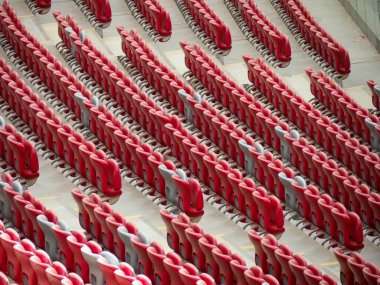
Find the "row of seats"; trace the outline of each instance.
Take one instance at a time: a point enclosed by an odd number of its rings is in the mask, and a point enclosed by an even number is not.
[[[107,202],[102,202],[96,194],[86,196],[78,190],[73,189],[72,194],[79,208],[79,218],[81,226],[97,240],[122,260],[127,261],[136,272],[142,273],[151,279],[153,283],[163,285],[176,284],[211,285],[215,284],[212,278],[206,274],[199,274],[198,270],[190,264],[183,264],[179,256],[173,253],[166,254],[159,243],[150,241],[147,236],[140,232],[134,224],[125,220],[120,213],[114,212]]]
[[[43,259],[51,260],[49,256],[43,249],[53,252],[54,245],[47,234],[45,237],[45,225],[58,225],[66,228],[65,224],[58,220],[54,213],[50,210],[47,210],[39,200],[35,199],[32,193],[28,190],[24,190],[21,184],[13,179],[9,174],[3,172],[1,180],[0,192],[1,216],[11,222],[13,227],[18,228],[22,234],[30,239],[19,240],[21,239],[15,230],[11,228],[5,229],[2,223],[0,223],[0,251],[1,255],[0,266],[0,271],[4,272],[17,282],[22,282],[24,284],[38,284],[37,280],[47,280],[48,271],[45,275],[45,269],[52,266],[50,261],[44,268],[39,267],[39,261]],[[36,262],[36,268],[31,265],[32,261]],[[35,243],[41,250],[36,251]],[[32,259],[31,256],[37,256]],[[40,274],[44,275],[41,278]],[[45,284],[51,284],[50,282]]]
[[[334,248],[334,254],[340,266],[340,280],[343,285],[371,285],[380,284],[380,271],[377,265],[373,263],[367,263],[363,258],[358,252],[347,253],[343,250],[339,248]]]
[[[350,58],[347,50],[334,39],[331,35],[327,33],[325,29],[321,27],[308,11],[301,0],[279,0],[280,3],[306,41],[339,73],[346,77],[350,72]]]
[[[246,285],[262,284],[267,281],[270,285],[281,284],[273,276],[265,275],[260,267],[254,266],[248,268],[244,259],[239,255],[231,251],[228,246],[222,243],[218,243],[217,239],[212,234],[205,234],[202,228],[197,223],[191,223],[190,219],[185,215],[181,214],[175,217],[170,215],[167,210],[161,210],[160,213],[162,218],[165,223],[167,231],[167,239],[169,246],[183,258],[188,261],[193,263],[200,271],[209,273],[215,280],[217,284],[233,285],[234,284]]]
[[[134,84],[133,87],[136,92],[131,99],[140,100],[126,108],[129,113],[133,113],[138,122],[142,122],[144,127],[163,144],[169,146],[172,150],[173,155],[181,161],[187,167],[218,194],[224,197],[228,202],[232,204],[236,203],[242,211],[252,213],[251,218],[258,222],[260,215],[266,217],[261,225],[271,232],[283,232],[283,217],[281,211],[281,206],[277,199],[268,196],[266,192],[261,189],[257,191],[257,198],[261,202],[255,202],[252,196],[252,191],[246,191],[247,201],[245,202],[244,194],[242,194],[237,186],[241,181],[245,185],[254,186],[253,181],[249,179],[245,183],[239,171],[231,169],[228,163],[224,161],[218,161],[213,153],[209,152],[206,146],[199,143],[198,139],[190,135],[187,130],[183,129],[182,125],[176,116],[171,116],[162,112],[151,112],[155,105],[155,103],[147,98],[146,95],[138,91],[137,87]],[[99,84],[103,84],[109,80],[109,85],[114,84],[115,77],[102,76],[98,77],[94,72],[92,76]],[[95,66],[101,61],[92,59],[87,62],[79,61],[82,67],[90,71],[89,65]],[[259,216],[254,210],[258,208],[262,211]],[[139,106],[152,106],[150,110]],[[73,44],[79,44],[80,40],[76,40]],[[146,115],[143,121],[141,119],[145,113]],[[89,41],[84,40],[88,43],[86,46],[90,46]],[[148,104],[142,104],[142,101],[148,102]],[[74,54],[81,56],[80,52]],[[131,110],[134,106],[136,111]],[[99,54],[100,59],[104,57]],[[71,37],[75,37],[72,32]],[[64,38],[64,42],[69,40]],[[96,50],[92,46],[91,50]],[[82,47],[81,51],[86,50]],[[260,204],[257,208],[256,203]]]
[[[5,263],[6,268],[2,268],[3,272],[7,272],[11,278],[15,280],[19,284],[38,285],[36,284],[59,285],[63,284],[70,285],[84,285],[82,278],[78,275],[74,273],[68,273],[63,264],[57,261],[53,262],[45,251],[36,248],[34,244],[29,239],[21,239],[17,232],[11,228],[5,229],[2,223],[0,223],[0,251],[2,254],[2,263]],[[7,277],[1,272],[0,279],[0,284],[9,284]]]
[[[13,180],[7,175],[3,176],[1,198],[8,197],[2,201],[1,215],[11,221],[14,227],[18,228],[29,240],[20,241],[16,231],[9,229],[5,230],[5,234],[0,234],[0,240],[3,247],[0,247],[0,252],[8,253],[0,260],[0,270],[9,274],[11,278],[18,282],[31,285],[42,284],[61,284],[62,280],[68,279],[79,285],[83,283],[82,279],[86,282],[97,285],[108,284],[115,284],[124,285],[133,280],[140,280],[144,284],[152,284],[146,276],[139,276],[135,277],[133,269],[127,264],[121,264],[115,256],[108,252],[103,251],[100,245],[93,241],[88,241],[83,233],[69,230],[68,226],[63,222],[59,220],[52,210],[47,210],[39,200],[35,199],[30,191],[24,191],[18,182]],[[76,271],[82,278],[67,273]],[[35,245],[41,249],[36,251]]]
[[[377,110],[380,110],[380,85],[375,83],[373,80],[368,80],[367,83],[372,93],[372,102],[374,106]]]
[[[39,175],[39,162],[37,153],[35,147],[31,142],[27,141],[23,135],[15,129],[13,125],[9,124],[6,124],[4,119],[0,116],[0,157],[6,161],[10,165],[24,178],[31,181],[37,179]],[[0,77],[4,75],[5,76],[9,73],[8,66],[4,66],[4,61],[0,61]]]
[[[85,97],[89,99],[91,98],[91,93],[82,86],[84,85],[60,63],[47,48],[43,47],[39,41],[34,36],[29,33],[11,6],[5,4],[8,2],[4,2],[0,9],[2,11],[0,19],[0,27],[2,32],[11,46],[12,46],[17,56],[19,56],[23,61],[42,81],[52,91],[67,105],[74,109],[75,106],[75,114],[80,118],[81,115],[79,103],[75,99],[74,94],[78,92],[82,93]]]
[[[194,179],[188,179],[186,173],[181,169],[177,169],[172,161],[165,160],[162,154],[153,150],[149,145],[141,142],[138,136],[132,133],[103,105],[94,104],[87,100],[83,100],[82,113],[86,113],[88,117],[85,123],[90,130],[94,134],[129,168],[131,169],[148,184],[154,188],[170,201],[178,206],[180,210],[192,217],[196,217],[200,218],[204,212],[204,205],[202,191],[198,181]]]
[[[249,79],[255,86],[277,109],[294,123],[317,143],[322,146],[337,159],[345,165],[357,175],[374,188],[379,190],[380,172],[380,159],[378,155],[370,151],[367,147],[363,145],[356,139],[351,137],[349,133],[340,129],[338,125],[332,122],[328,117],[323,115],[320,111],[315,109],[311,104],[306,102],[282,81],[260,58],[256,60],[246,55],[244,59],[248,67],[248,75]]]
[[[179,42],[185,54],[185,63],[187,67],[201,82],[217,100],[227,108],[237,117],[259,136],[270,146],[277,151],[281,152],[281,140],[277,133],[276,129],[289,132],[289,126],[284,122],[282,122],[259,102],[255,101],[251,95],[247,93],[244,89],[226,75],[222,69],[218,67],[204,51],[196,44],[193,46],[186,42]],[[202,125],[204,121],[197,121],[195,117],[193,121],[198,127]],[[207,104],[201,101],[202,105]]]
[[[245,166],[245,161],[249,161],[253,169],[245,168],[251,173],[264,185],[271,191],[277,195],[281,200],[285,201],[285,192],[287,183],[291,184],[289,196],[298,197],[292,183],[294,176],[291,169],[284,167],[281,161],[275,160],[272,154],[256,148],[252,140],[245,136],[243,131],[239,132],[233,123],[228,123],[225,117],[220,115],[205,102],[201,104],[189,95],[188,104],[192,110],[192,116],[194,120],[200,122],[199,128],[216,143],[220,144],[222,149],[235,159],[240,155],[239,163]],[[354,213],[348,212],[342,204],[338,203],[335,205],[329,205],[327,212],[329,219],[326,216],[326,223],[316,223],[316,225],[327,231],[334,239],[337,239],[345,245],[351,248],[359,248],[363,247],[363,232],[360,231],[361,225],[360,218]],[[247,201],[242,193],[234,194],[234,198],[233,202],[237,208],[248,214],[255,221],[263,225],[263,221],[267,220],[269,225],[276,221],[282,220],[282,215],[278,202],[270,201],[271,197],[266,198],[267,203],[265,203],[260,194],[259,199],[257,195],[266,191],[262,188],[258,188],[252,192],[250,201],[253,198],[254,203],[248,204],[249,208],[245,206]],[[265,205],[272,205],[276,205],[277,211],[273,219],[269,219],[274,214],[265,216],[257,215],[252,215],[253,211]],[[238,193],[239,184],[235,182],[234,193]],[[129,46],[132,51],[137,45],[133,41]],[[334,226],[334,229],[338,228],[340,230],[330,230],[329,226]],[[310,215],[305,215],[305,218],[312,220]],[[264,227],[267,229],[276,230],[274,227]],[[304,206],[311,207],[306,201]],[[209,180],[213,179],[209,172]],[[276,224],[281,230],[280,224]],[[230,183],[234,181],[230,178]],[[256,209],[251,207],[256,205]],[[236,174],[235,177],[240,178]],[[330,214],[334,212],[338,214]]]
[[[315,200],[306,200],[304,193],[308,187],[306,187],[306,182],[299,176],[294,177],[293,171],[289,168],[284,167],[283,163],[279,160],[275,160],[272,153],[263,151],[258,144],[254,144],[251,140],[240,138],[237,144],[240,149],[246,151],[242,155],[243,161],[247,161],[246,170],[254,175],[260,183],[264,185],[278,197],[300,213],[307,219],[311,221],[314,213],[310,211],[310,208],[317,206],[317,216],[322,218],[322,223],[319,221],[313,221],[317,226],[326,231],[334,238],[339,240],[343,244],[350,248],[359,248],[363,247],[363,234],[361,230],[361,222],[359,216],[354,213],[348,212],[342,204],[338,203],[330,206],[326,213],[322,214],[322,210],[318,208]],[[369,188],[364,185],[356,190],[356,186],[336,179],[332,185],[335,187],[334,196],[345,202],[348,207],[352,206],[359,213],[363,214],[364,220],[374,226],[373,212],[368,201],[371,194]],[[197,113],[203,126],[209,125],[210,130],[219,127],[223,130],[226,125],[222,120],[217,119],[224,116],[213,115],[205,106],[198,103],[194,107],[194,114]],[[311,157],[317,156],[314,147],[309,145],[311,151],[307,151],[309,148],[297,149],[293,149],[296,153],[300,152],[299,156],[305,168],[303,171],[310,174],[318,181],[322,175],[314,165]],[[257,208],[251,209],[254,204],[259,210],[262,206],[267,207],[266,203],[257,194],[266,190],[259,187],[252,192],[252,197],[255,203],[248,203],[242,192],[235,203],[236,208],[242,209],[239,202],[246,203],[246,207],[242,211],[255,221],[257,221],[252,214]],[[230,140],[227,149],[231,150],[234,146]],[[331,230],[332,225],[339,228],[340,232]],[[347,172],[343,172],[344,179],[349,177]],[[319,191],[314,187],[318,195],[319,197]],[[331,203],[331,198],[325,194],[329,200]],[[259,220],[261,225],[261,218],[259,214]],[[282,215],[281,210],[277,214]],[[208,121],[209,116],[213,119]],[[320,197],[322,202],[324,196]],[[358,182],[354,177],[353,181]],[[306,157],[302,159],[302,154]],[[313,198],[318,199],[315,195]],[[345,188],[348,188],[347,193]]]
[[[230,51],[232,47],[232,41],[231,34],[229,28],[220,18],[208,5],[205,0],[183,0],[184,5],[200,28],[206,33],[219,49],[226,53]]]
[[[365,184],[361,184],[354,176],[350,176],[345,169],[338,167],[334,160],[328,159],[325,153],[319,152],[295,131],[290,132],[287,124],[281,122],[258,102],[253,100],[251,95],[247,93],[233,81],[229,79],[217,65],[196,45],[192,46],[183,41],[181,45],[185,53],[185,64],[192,72],[207,88],[211,93],[216,94],[217,100],[226,106],[237,116],[263,138],[266,143],[282,153],[283,157],[287,159],[304,174],[318,184],[332,196],[349,209],[360,214],[362,221],[377,228],[380,217],[376,206],[377,194],[371,194],[369,189]],[[259,166],[265,161],[263,156],[259,160],[259,155],[265,155],[257,144],[253,147],[251,141],[246,138],[244,143],[242,140],[238,146],[248,148],[248,152],[239,157],[244,159],[242,164],[248,172],[252,174],[265,184],[265,177],[271,177],[271,170],[261,168],[259,173]],[[189,96],[187,99],[192,110],[192,122],[208,136],[212,124],[207,123],[212,118],[218,116],[218,111],[211,107],[205,102],[198,103]],[[268,152],[265,159],[273,161],[273,156]],[[244,103],[251,102],[245,114]],[[279,196],[284,201],[284,189]],[[212,123],[220,121],[212,119]],[[220,82],[225,82],[220,88]],[[234,144],[229,144],[231,149]],[[278,167],[282,164],[277,162]],[[223,96],[218,98],[219,94]],[[248,114],[251,119],[247,118]]]
[[[336,116],[342,122],[350,129],[363,138],[373,146],[373,148],[380,150],[380,125],[378,117],[370,114],[368,110],[362,107],[350,97],[347,93],[322,71],[318,72],[313,71],[310,67],[305,70],[310,80],[310,88],[313,95]]]
[[[277,278],[281,284],[294,285],[301,285],[305,284],[312,285],[334,285],[338,283],[328,275],[324,275],[314,266],[310,264],[299,254],[295,254],[285,245],[279,243],[275,237],[269,234],[263,237],[258,235],[254,230],[250,230],[248,233],[250,239],[255,249],[255,263],[263,269],[264,273],[267,273]]]
[[[189,94],[193,94],[193,91],[191,87],[185,84],[185,82],[176,76],[167,66],[162,63],[141,38],[134,29],[129,32],[122,27],[117,28],[122,40],[122,49],[128,58],[140,71],[149,84],[155,88],[159,94],[166,98],[169,102],[183,113],[184,111],[184,103],[178,95],[179,90],[184,89]]]
[[[245,196],[239,189],[239,185],[244,179],[238,170],[231,170],[229,165],[224,161],[219,163],[220,167],[216,166],[217,162],[214,157],[210,162],[211,153],[207,151],[208,155],[206,164],[208,169],[208,174],[203,169],[201,175],[214,190],[216,192],[244,213],[248,213],[249,217],[258,223],[261,222],[264,228],[271,232],[279,232],[283,231],[283,220],[281,207],[279,201],[273,197],[267,195],[264,189],[260,188]],[[245,135],[243,131],[237,129],[233,123],[227,123],[225,116],[217,116],[216,112],[205,115],[206,108],[195,110],[194,105],[202,106],[196,98],[180,90],[178,96],[182,103],[185,110],[181,109],[179,105],[172,104],[181,112],[189,116],[191,111],[193,119],[198,121],[201,126],[196,127],[209,130],[205,134],[221,147],[221,149],[235,159],[242,165],[244,165],[244,153],[240,146],[239,140],[248,141],[252,147],[253,141]],[[127,54],[134,58],[137,68],[143,72],[144,68],[142,65],[144,61],[148,67],[153,62],[146,58],[156,56],[137,35],[135,42],[131,39],[124,48],[129,50]],[[135,47],[144,46],[144,49],[149,56],[143,58],[141,50]],[[158,77],[157,73],[151,74],[152,80]],[[264,205],[268,208],[272,209],[270,213],[266,211]],[[173,152],[182,152],[180,147]],[[223,183],[228,176],[228,184]],[[124,31],[125,39],[129,35]],[[266,212],[262,220],[262,211]],[[156,59],[160,66],[165,66]],[[256,209],[260,209],[258,214],[256,214]],[[224,177],[219,174],[221,170]]]
[[[107,24],[111,22],[112,18],[112,12],[110,2],[109,0],[82,0],[85,5],[90,9],[100,23]]]
[[[45,144],[47,148],[54,152],[84,177],[99,188],[106,196],[119,196],[121,193],[121,179],[119,167],[115,161],[111,159],[107,159],[104,152],[96,149],[94,144],[84,139],[84,137],[74,131],[70,125],[62,123],[61,121],[47,105],[19,78],[19,76],[8,67],[2,69],[1,66],[6,66],[5,62],[1,59],[0,68],[4,74],[0,77],[0,82],[3,98],[18,115],[35,133]]]
[[[234,0],[233,3],[241,15],[245,22],[253,33],[264,45],[279,61],[287,63],[291,61],[291,48],[290,43],[286,35],[285,35],[267,18],[253,1],[245,0]]]
[[[172,33],[172,27],[170,15],[158,0],[152,0],[148,1],[142,0],[135,0],[134,2],[139,10],[149,22],[152,26],[158,33],[160,35],[166,38],[170,37]]]
[[[193,179],[188,179],[184,171],[176,168],[172,162],[164,159],[160,153],[152,150],[150,146],[141,142],[138,136],[132,133],[103,105],[88,100],[83,98],[81,106],[82,121],[91,131],[95,135],[129,168],[151,186],[157,190],[170,201],[177,205],[184,212],[193,217],[201,217],[203,214],[203,196],[199,183]],[[105,90],[109,90],[108,86],[112,85],[111,81],[103,80],[103,73],[97,74],[96,68],[102,61],[96,59],[95,55],[99,55],[104,61],[110,62],[99,53],[92,55],[92,60],[82,65],[87,67],[88,72],[98,83],[103,82],[102,86]],[[150,115],[150,108],[152,104],[142,105],[138,99],[133,103],[136,107],[137,112],[136,116],[142,117],[142,113],[146,114],[146,119],[144,125],[149,125],[149,129],[155,131],[154,124],[149,123],[152,119]],[[59,25],[59,32],[64,26],[67,31],[70,26],[63,16],[56,12],[55,16]],[[79,37],[73,30],[78,30],[76,23],[72,22],[73,28],[69,38],[71,39]],[[72,41],[72,46],[76,49],[81,41],[79,39]],[[78,52],[77,59],[81,56],[85,57],[85,53]],[[117,71],[115,65],[107,65],[113,70]],[[68,37],[63,37],[63,42],[69,42]],[[88,46],[93,47],[89,41]],[[66,19],[71,20],[71,16]],[[88,67],[92,66],[92,70]]]

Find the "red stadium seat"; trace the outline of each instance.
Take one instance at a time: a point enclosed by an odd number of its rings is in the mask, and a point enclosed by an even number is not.
[[[107,251],[103,251],[100,255],[101,257],[97,259],[98,266],[103,275],[103,282],[100,284],[116,284],[116,281],[117,282],[115,277],[114,272],[118,267],[119,261],[116,257],[116,256],[111,253]]]
[[[7,258],[7,274],[13,279],[17,282],[21,282],[22,280],[22,271],[21,264],[18,258],[15,253],[14,248],[14,246],[20,242],[20,239],[16,231],[12,229],[7,229],[2,233],[0,235],[0,241],[2,246],[5,251]]]
[[[161,284],[163,285],[170,284],[169,274],[165,268],[164,265],[164,260],[166,257],[165,253],[163,249],[158,243],[154,242],[147,248],[147,254],[152,264],[153,268],[153,279],[156,285],[157,284]]]
[[[265,284],[276,285],[280,284],[277,280],[276,278],[271,275],[267,274],[265,275],[260,267],[255,266],[248,269],[245,273],[245,277],[249,285],[258,285]]]
[[[16,256],[20,263],[22,272],[22,280],[23,284],[27,284],[34,285],[38,284],[38,280],[36,275],[34,271],[31,266],[30,260],[30,257],[34,255],[36,250],[35,245],[29,240],[25,239],[20,241],[20,243],[15,244],[13,249]]]
[[[101,237],[100,241],[105,247],[106,248],[112,252],[114,251],[113,244],[114,246],[113,236],[107,225],[106,220],[108,217],[112,216],[113,212],[113,211],[109,203],[105,202],[99,206],[94,209],[94,214],[100,225],[101,229]]]
[[[46,268],[46,274],[47,278],[52,285],[61,285],[61,281],[66,277],[67,277],[68,273],[66,270],[66,268],[61,263],[57,262],[53,262],[50,267]]]
[[[46,252],[45,252],[41,250],[36,250],[33,256],[30,257],[30,264],[32,268],[36,275],[37,281],[41,284],[49,284],[49,281],[46,275],[46,274],[45,270],[52,265],[49,257]]]
[[[254,230],[249,230],[248,232],[248,236],[253,245],[255,249],[255,264],[261,268],[265,273],[269,272],[269,265],[267,260],[267,256],[265,252],[262,247],[261,242],[263,238],[264,237],[259,236]]]
[[[200,248],[204,254],[205,255],[206,263],[206,267],[207,271],[206,272],[214,278],[216,282],[219,282],[220,276],[219,267],[217,263],[212,254],[212,250],[217,247],[217,241],[214,236],[213,236],[209,234],[205,234],[204,236],[199,239],[199,244]]]
[[[114,211],[111,215],[106,218],[106,224],[112,236],[112,239],[114,243],[112,247],[114,250],[114,252],[118,258],[122,260],[126,260],[125,253],[125,247],[123,242],[119,236],[118,231],[118,227],[123,227],[127,228],[128,232],[135,234],[137,233],[137,229],[135,227],[133,223],[127,222],[121,214]]]
[[[379,269],[375,264],[371,263],[367,263],[365,268],[363,270],[363,275],[368,284],[376,284],[377,281],[380,277],[380,273]]]
[[[353,273],[349,266],[348,265],[348,260],[350,256],[345,254],[343,250],[337,247],[333,249],[333,251],[336,258],[340,266],[340,280],[343,285],[353,285],[354,283],[354,278]]]
[[[71,235],[67,237],[67,243],[73,254],[74,271],[81,276],[85,283],[89,281],[89,267],[81,252],[81,248],[85,245],[87,244],[87,240],[84,234],[80,233],[82,232],[73,231]]]
[[[131,240],[132,245],[136,252],[138,257],[138,272],[147,276],[150,278],[154,277],[153,276],[153,268],[152,263],[149,258],[147,253],[147,249],[150,245],[150,243],[145,236],[140,233],[138,233],[138,234],[132,237]]]
[[[163,209],[163,210],[160,211],[161,218],[162,218],[166,226],[167,232],[167,240],[169,247],[173,249],[174,251],[179,252],[179,237],[172,224],[172,221],[174,218],[168,211]]]
[[[307,282],[304,276],[304,271],[306,270],[307,266],[307,262],[299,255],[295,254],[291,260],[289,262],[289,266],[295,277],[296,281],[296,285],[307,284]]]
[[[204,233],[201,227],[197,224],[190,224],[190,226],[189,227],[185,229],[185,232],[187,239],[191,245],[193,256],[192,255],[193,264],[201,271],[206,271],[206,260],[205,255],[201,249],[199,243],[199,239],[203,237]]]
[[[363,274],[363,270],[366,266],[365,260],[363,259],[361,255],[356,252],[352,252],[350,256],[347,261],[349,267],[353,274],[354,280],[354,284],[362,285],[367,284]]]
[[[212,250],[212,254],[215,260],[219,267],[220,277],[220,279],[223,284],[230,285],[235,284],[233,283],[238,281],[235,275],[234,277],[234,273],[231,266],[231,262],[234,260],[238,261],[240,264],[245,265],[245,261],[238,255],[231,252],[226,245],[220,243],[219,245]]]
[[[183,265],[180,256],[172,252],[171,252],[167,254],[165,259],[164,260],[164,266],[167,271],[169,274],[172,284],[181,284],[181,278],[179,272]]]
[[[275,256],[280,266],[281,270],[281,277],[279,280],[284,284],[295,284],[296,281],[295,276],[291,270],[290,271],[289,261],[293,258],[293,254],[292,252],[286,245],[280,244],[276,250],[275,248]]]
[[[188,216],[184,215],[185,214],[180,213],[177,217],[172,220],[172,225],[174,229],[178,235],[179,239],[179,250],[178,252],[185,260],[192,261],[193,252],[192,249],[192,245],[188,239],[186,235],[185,230],[190,227],[191,222]]]

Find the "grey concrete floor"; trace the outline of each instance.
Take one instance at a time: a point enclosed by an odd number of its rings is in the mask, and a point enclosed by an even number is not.
[[[98,35],[73,1],[65,0],[52,0],[52,8],[48,15],[33,15],[22,0],[10,0],[17,13],[32,34],[46,46],[64,63],[54,45],[60,41],[57,32],[57,26],[51,12],[58,9],[65,15],[69,13],[74,16],[79,25],[86,31],[87,35],[107,57],[121,68],[115,56],[122,55],[121,42],[115,27],[121,25],[128,29],[135,28],[162,60],[169,64],[178,75],[183,74],[187,70],[184,64],[184,56],[177,42],[182,40],[203,45],[186,23],[173,0],[159,0],[170,13],[173,27],[173,35],[168,42],[154,44],[132,15],[124,0],[110,0],[113,12],[113,20],[111,26],[105,30],[103,38]],[[347,48],[351,56],[352,72],[342,85],[346,91],[364,107],[371,108],[370,94],[365,82],[371,78],[380,83],[380,56],[337,0],[303,0],[309,10],[325,29]],[[40,156],[40,177],[30,189],[36,197],[42,200],[47,208],[54,209],[59,218],[67,222],[72,229],[79,229],[76,206],[69,192],[75,186],[63,176],[47,161]],[[113,205],[114,210],[121,212],[127,219],[136,223],[141,231],[146,232],[150,239],[160,242],[169,251],[165,238],[166,229],[159,215],[159,208],[152,203],[132,186],[124,181],[123,186],[123,194],[118,202]],[[268,0],[255,0],[257,4],[272,22],[289,37],[292,48],[292,62],[287,68],[276,70],[288,84],[307,100],[311,98],[308,80],[303,70],[309,66],[319,71],[319,66],[303,51]],[[249,265],[254,264],[253,257],[254,250],[245,232],[210,205],[205,202],[205,214],[200,223],[204,230],[217,236],[219,241],[227,243],[232,250],[243,255]],[[259,54],[243,35],[225,6],[222,0],[205,0],[230,27],[233,41],[232,51],[225,59],[222,68],[240,83],[248,83],[247,70],[241,56],[247,54],[258,58]],[[339,280],[339,267],[332,253],[314,241],[292,225],[286,221],[286,230],[279,241],[288,245],[294,253],[300,253],[310,262],[326,273]],[[367,260],[380,265],[380,249],[366,241],[366,246],[361,252]],[[4,57],[4,53],[0,50],[0,57]]]

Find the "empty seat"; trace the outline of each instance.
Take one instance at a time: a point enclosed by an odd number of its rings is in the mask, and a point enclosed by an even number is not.
[[[45,270],[47,278],[52,285],[60,285],[62,280],[68,275],[68,273],[65,268],[64,265],[58,262],[54,262]]]
[[[32,143],[26,140],[22,134],[15,130],[13,126],[5,123],[1,117],[0,122],[0,156],[8,163],[15,168],[18,173],[26,179],[34,181],[39,175],[39,164],[36,150]]]
[[[266,17],[254,2],[243,0],[238,1],[233,1],[240,14],[251,31],[258,39],[259,37],[261,43],[265,45],[278,60],[284,62],[289,62],[291,58],[291,50],[289,41],[287,37],[279,31],[273,23],[269,21]]]
[[[355,284],[363,285],[367,283],[364,277],[363,270],[366,266],[366,262],[365,261],[359,253],[353,251],[347,261],[348,266],[352,272],[353,274]]]
[[[89,241],[89,242],[81,247],[80,250],[84,260],[87,262],[89,270],[89,280],[91,284],[103,284],[104,282],[104,278],[102,273],[99,269],[97,262],[98,258],[102,257],[101,256],[100,254],[102,251],[100,245],[93,241]]]
[[[163,249],[158,243],[154,242],[147,248],[147,254],[152,264],[153,268],[153,274],[152,278],[156,284],[161,284],[163,285],[170,284],[169,274],[165,268],[164,264],[164,260],[166,257],[165,253]]]
[[[220,273],[218,264],[214,258],[212,254],[212,250],[217,247],[217,241],[215,237],[213,235],[209,234],[205,234],[204,236],[199,239],[199,245],[205,256],[206,262],[206,272],[212,276],[215,280],[216,282],[220,282]]]
[[[183,264],[181,260],[180,256],[173,252],[169,252],[164,260],[164,266],[167,271],[169,274],[172,284],[181,284],[182,281],[180,276],[179,271],[182,267]]]
[[[304,38],[318,53],[321,56],[332,66],[334,67],[336,71],[346,77],[350,72],[350,58],[348,52],[345,48],[335,41],[333,37],[325,31],[311,15],[301,1],[297,0],[295,1],[281,1],[279,2],[282,7],[289,16],[291,20],[295,25]]]
[[[252,267],[246,271],[245,272],[245,277],[249,285],[257,285],[266,284],[275,285],[280,284],[277,280],[276,278],[271,275],[267,274],[264,274],[261,268],[256,266],[255,266],[253,267]]]
[[[81,251],[82,247],[86,245],[87,244],[87,240],[84,234],[80,232],[74,231],[73,230],[71,235],[67,237],[67,243],[73,254],[73,256],[74,272],[75,272],[81,276],[85,283],[89,281],[89,266],[86,260],[82,254]]]
[[[49,284],[50,281],[49,281],[47,276],[45,270],[51,266],[51,261],[47,253],[41,250],[36,250],[33,256],[30,257],[30,263],[32,268],[36,275],[36,277],[39,283]]]
[[[24,239],[19,243],[14,245],[14,252],[20,263],[22,272],[22,283],[24,284],[37,285],[38,281],[37,276],[31,266],[30,260],[29,260],[31,256],[34,256],[36,250],[35,246],[30,240]]]
[[[22,280],[22,273],[21,264],[15,253],[14,248],[14,246],[20,242],[20,239],[16,231],[12,229],[7,229],[2,233],[0,235],[0,240],[2,247],[5,251],[7,260],[7,273],[11,278],[17,282],[21,282]]]
[[[219,49],[223,51],[229,51],[231,48],[231,36],[229,28],[226,25],[211,9],[206,2],[202,1],[196,1],[187,0],[183,2],[188,10],[199,27],[202,30],[207,34]]]

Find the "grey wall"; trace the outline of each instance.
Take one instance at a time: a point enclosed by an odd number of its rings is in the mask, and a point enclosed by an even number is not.
[[[355,21],[360,27],[375,47],[380,53],[380,0],[339,0]]]

